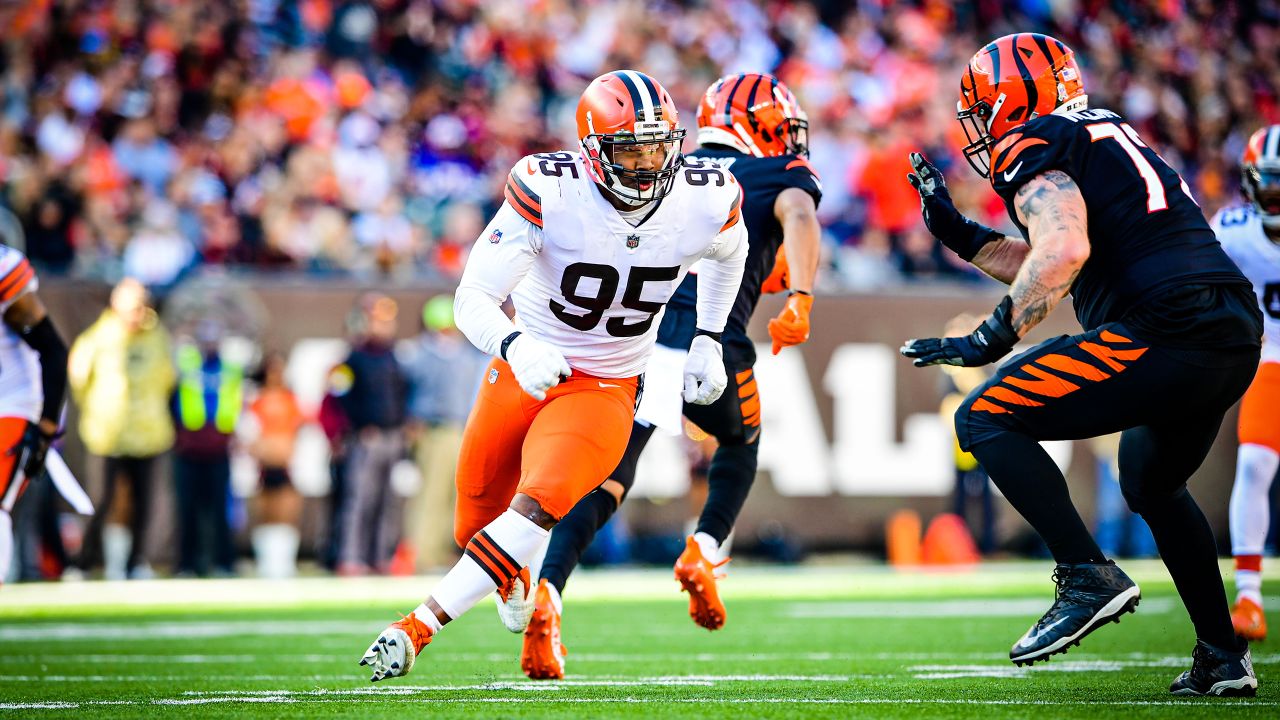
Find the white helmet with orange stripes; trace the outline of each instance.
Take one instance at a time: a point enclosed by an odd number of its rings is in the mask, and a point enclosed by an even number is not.
[[[1251,136],[1246,146],[1241,162],[1243,191],[1246,197],[1254,206],[1264,226],[1273,231],[1280,230],[1280,123],[1259,129]]]

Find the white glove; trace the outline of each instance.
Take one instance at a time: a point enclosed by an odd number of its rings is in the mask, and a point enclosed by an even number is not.
[[[698,335],[693,338],[683,369],[683,380],[684,384],[683,397],[684,401],[696,405],[708,405],[714,403],[721,395],[727,384],[727,376],[724,366],[722,345],[708,335]]]
[[[539,401],[546,400],[546,391],[559,384],[562,376],[570,376],[572,371],[562,354],[554,347],[526,333],[522,333],[510,345],[507,350],[507,359],[517,381],[523,390]]]

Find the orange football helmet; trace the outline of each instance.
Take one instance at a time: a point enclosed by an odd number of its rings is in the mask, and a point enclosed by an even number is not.
[[[1082,78],[1071,49],[1054,38],[1036,33],[1018,33],[999,38],[978,51],[972,58],[961,77],[957,115],[969,142],[963,150],[966,159],[975,170],[985,177],[990,176],[990,153],[992,145],[1011,130],[1038,116],[1048,114],[1065,105],[1070,110],[1084,109],[1087,105]]]
[[[1241,162],[1243,192],[1248,200],[1253,204],[1264,226],[1273,230],[1280,229],[1280,124],[1260,128],[1249,138]]]
[[[698,138],[699,145],[720,144],[757,157],[772,157],[788,154],[808,156],[808,126],[807,117],[793,93],[777,78],[769,74],[748,73],[725,76],[711,85],[702,98],[697,112]]]
[[[669,194],[683,160],[681,145],[687,132],[678,125],[678,111],[668,92],[654,79],[637,71],[621,70],[598,76],[584,91],[578,105],[576,115],[580,144],[591,176],[604,190],[628,205],[638,207]],[[662,151],[662,158],[657,170],[628,169],[615,161],[616,152],[629,150]]]

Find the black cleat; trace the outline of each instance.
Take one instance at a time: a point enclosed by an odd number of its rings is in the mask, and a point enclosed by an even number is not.
[[[1196,696],[1239,696],[1252,697],[1256,695],[1258,683],[1247,647],[1243,650],[1234,652],[1219,649],[1199,640],[1193,649],[1191,669],[1182,673],[1170,686],[1170,692],[1175,695]]]
[[[1073,564],[1060,564],[1055,567],[1053,578],[1057,586],[1055,601],[1051,607],[1010,650],[1010,660],[1017,665],[1029,665],[1055,654],[1066,652],[1070,646],[1078,646],[1081,639],[1106,622],[1118,622],[1122,614],[1135,611],[1140,599],[1140,588],[1112,562],[1103,563]]]

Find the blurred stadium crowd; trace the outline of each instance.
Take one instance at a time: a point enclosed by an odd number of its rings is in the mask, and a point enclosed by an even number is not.
[[[1075,0],[860,2],[465,0],[243,0],[221,3],[174,3],[157,0],[23,0],[0,5],[6,35],[0,71],[0,235],[26,250],[42,272],[107,279],[131,276],[162,290],[201,265],[220,265],[446,281],[459,275],[466,252],[501,197],[501,178],[526,153],[573,146],[571,113],[586,80],[607,69],[631,66],[654,74],[673,92],[689,126],[698,96],[721,73],[771,70],[796,90],[812,120],[812,159],[827,184],[823,208],[828,288],[875,288],[906,278],[975,277],[937,247],[919,221],[918,200],[905,180],[908,149],[921,147],[949,174],[959,206],[990,225],[1008,225],[996,196],[957,160],[961,137],[953,115],[958,70],[982,42],[1013,31],[1046,31],[1073,45],[1082,62],[1093,105],[1120,110],[1187,178],[1208,213],[1235,194],[1235,161],[1250,130],[1280,119],[1280,10],[1274,2]]]

